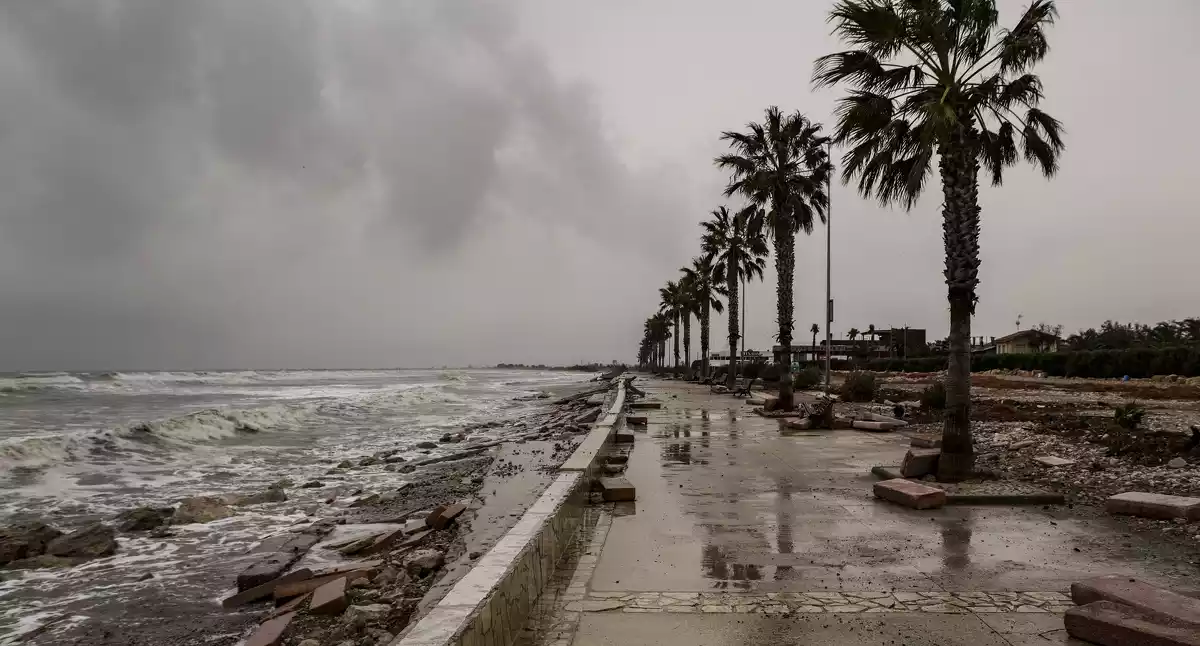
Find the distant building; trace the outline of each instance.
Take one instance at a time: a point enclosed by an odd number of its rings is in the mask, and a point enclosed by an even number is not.
[[[764,352],[751,349],[740,352],[739,361],[757,363],[766,363],[769,358]],[[721,351],[711,351],[709,357],[711,362],[728,363],[729,359],[729,349]]]
[[[837,360],[856,358],[881,358],[915,356],[921,356],[927,352],[926,330],[917,328],[884,328],[875,330],[873,339],[870,334],[864,332],[861,336],[853,340],[843,339],[833,339],[831,346],[831,358]],[[813,361],[822,361],[825,356],[825,342],[822,338],[817,345],[791,345],[792,358],[794,362]],[[775,346],[772,351],[777,354],[782,352],[783,346]]]
[[[1027,329],[996,339],[994,344],[997,354],[1023,354],[1058,351],[1061,342],[1060,338],[1052,334],[1031,329]]]

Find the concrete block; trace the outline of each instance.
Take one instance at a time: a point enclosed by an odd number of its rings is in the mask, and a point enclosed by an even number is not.
[[[1154,617],[1129,606],[1109,601],[1099,601],[1067,610],[1064,617],[1064,625],[1070,636],[1102,646],[1200,646],[1200,632],[1195,626],[1159,622]]]
[[[613,502],[634,501],[636,498],[636,491],[633,485],[623,478],[601,478],[599,481],[602,491],[604,502]]]
[[[632,433],[624,431],[619,431],[614,434],[614,442],[618,444],[632,444],[635,440],[635,435]]]
[[[269,582],[282,576],[287,569],[302,556],[302,552],[289,551],[287,552],[282,551],[269,554],[240,572],[236,579],[239,592],[243,592]]]
[[[622,454],[620,455],[610,455],[605,457],[605,461],[607,464],[622,465],[626,464],[630,456]]]
[[[309,612],[316,614],[340,614],[349,604],[346,594],[347,579],[343,577],[338,577],[314,590]]]
[[[635,410],[660,409],[662,406],[661,402],[653,401],[638,401],[630,404],[630,409]]]
[[[282,644],[284,632],[295,617],[295,612],[289,612],[262,623],[246,641],[243,646],[278,646]]]
[[[285,583],[277,586],[273,593],[275,599],[286,599],[311,592],[339,578],[345,578],[347,582],[369,577],[371,568],[344,571],[304,580]]]
[[[778,396],[764,395],[761,397],[763,410],[767,412],[775,411],[778,407],[779,400]]]
[[[278,586],[287,583],[306,580],[313,577],[313,572],[307,568],[302,568],[295,571],[226,598],[222,602],[222,608],[232,608],[271,596]]]
[[[1200,498],[1138,492],[1125,492],[1111,497],[1106,501],[1106,508],[1109,513],[1131,515],[1160,519],[1184,518],[1190,521],[1200,520]]]
[[[1055,456],[1039,456],[1032,459],[1039,464],[1046,467],[1067,466],[1075,463],[1075,460],[1066,459]]]
[[[914,448],[907,451],[901,466],[901,473],[905,478],[920,477],[930,474],[936,473],[941,451],[937,449],[922,449]]]
[[[745,402],[753,406],[763,406],[765,403],[765,399],[762,397],[752,397],[746,399]]]
[[[648,424],[648,418],[643,415],[626,415],[626,421],[628,425],[635,426],[644,426]]]
[[[914,447],[923,448],[936,448],[940,449],[942,445],[942,439],[940,436],[930,435],[915,435],[911,437],[910,445]]]
[[[785,422],[785,427],[792,430],[807,430],[812,427],[812,423],[810,419],[806,418],[802,418],[798,419],[792,419]]]
[[[899,426],[891,422],[887,422],[863,420],[854,420],[851,425],[854,429],[878,432],[885,432],[892,431]]]
[[[467,508],[465,504],[458,503],[449,506],[442,509],[433,520],[432,529],[439,530],[446,528],[458,518]]]
[[[1090,579],[1072,584],[1071,588],[1072,600],[1080,606],[1100,601],[1108,601],[1131,607],[1140,612],[1158,617],[1163,621],[1190,624],[1200,629],[1200,599],[1184,596],[1139,580],[1124,576],[1109,575]]]
[[[876,497],[918,510],[940,508],[946,504],[946,491],[904,479],[892,479],[874,483],[873,492]]]

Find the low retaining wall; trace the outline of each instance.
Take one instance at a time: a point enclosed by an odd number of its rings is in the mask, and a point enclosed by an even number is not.
[[[619,421],[626,394],[626,379],[622,377],[604,416],[594,425],[588,436],[559,470],[559,475],[519,520],[428,613],[406,633],[393,642],[393,646],[509,646],[515,641],[557,565],[579,533],[590,490],[591,479],[599,469],[599,455]]]

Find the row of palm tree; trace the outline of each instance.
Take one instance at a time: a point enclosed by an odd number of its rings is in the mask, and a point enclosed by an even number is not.
[[[849,86],[834,115],[835,127],[831,137],[800,112],[785,114],[777,107],[767,108],[763,122],[720,134],[731,150],[714,161],[717,167],[730,173],[725,197],[742,197],[747,205],[731,217],[722,206],[705,226],[701,257],[713,270],[703,282],[708,292],[705,301],[723,289],[730,304],[730,364],[736,357],[738,282],[751,273],[743,258],[763,258],[751,251],[750,234],[763,234],[772,241],[777,278],[776,311],[780,353],[779,407],[792,409],[790,353],[794,323],[794,276],[797,233],[811,234],[817,221],[826,222],[832,171],[831,146],[842,146],[841,177],[844,184],[856,180],[860,195],[911,210],[923,192],[936,160],[941,187],[945,270],[950,323],[946,413],[938,478],[950,481],[963,479],[973,468],[973,445],[969,423],[971,318],[978,300],[980,215],[978,174],[982,166],[995,186],[1002,183],[1004,169],[1023,159],[1052,177],[1064,147],[1061,123],[1038,108],[1043,96],[1042,82],[1030,71],[1050,50],[1045,31],[1057,18],[1054,0],[1034,0],[1012,29],[999,29],[995,0],[838,0],[828,16],[834,32],[850,48],[817,59],[812,80],[816,87]],[[685,277],[663,289],[663,310],[675,322],[677,366],[679,319],[683,319],[685,355],[689,353],[688,320],[694,311],[676,291],[689,292],[696,280]],[[702,346],[707,346],[707,326],[702,323]],[[655,337],[643,342],[644,347],[662,341]],[[812,327],[814,345],[819,326]]]

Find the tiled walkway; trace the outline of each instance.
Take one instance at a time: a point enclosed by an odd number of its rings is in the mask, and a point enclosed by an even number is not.
[[[870,494],[870,466],[895,462],[905,449],[905,437],[851,432],[792,433],[775,421],[755,416],[744,402],[688,384],[652,381],[642,386],[664,408],[648,411],[649,428],[638,434],[626,476],[637,488],[637,502],[593,507],[594,526],[559,572],[524,635],[524,643],[536,646],[777,643],[896,644],[954,644],[1020,646],[1081,643],[1067,639],[1060,616],[1069,605],[1069,582],[1092,575],[1122,573],[1178,586],[1184,573],[1166,560],[1142,560],[1154,550],[1108,524],[1073,517],[1065,510],[960,507],[918,512],[876,501]]]

